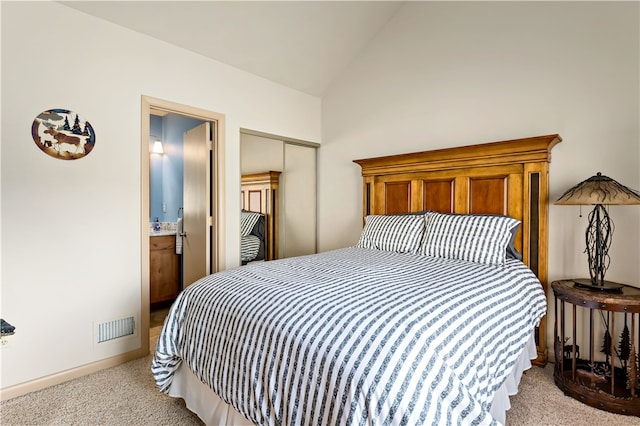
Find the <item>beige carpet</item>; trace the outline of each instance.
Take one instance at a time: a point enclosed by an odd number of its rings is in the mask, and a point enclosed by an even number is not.
[[[521,381],[518,394],[510,398],[512,407],[507,413],[507,425],[512,426],[633,426],[640,425],[640,418],[615,414],[593,408],[565,395],[553,382],[553,364],[548,364],[544,369],[533,367],[525,373]]]
[[[150,373],[151,355],[135,361],[27,395],[2,402],[0,406],[0,423],[4,426],[33,425],[170,425],[174,426],[191,425],[202,425],[199,419],[187,410],[182,400],[174,399],[159,393]],[[623,426],[640,425],[640,418],[611,414],[585,405],[563,394],[552,382],[553,365],[549,364],[545,369],[534,367],[523,376],[519,394],[512,398],[512,408],[508,413],[507,421],[509,426],[539,426],[543,425],[564,426],[581,426],[590,425]]]

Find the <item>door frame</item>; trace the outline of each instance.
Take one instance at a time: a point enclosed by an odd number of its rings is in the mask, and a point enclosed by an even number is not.
[[[150,140],[150,116],[152,110],[159,110],[190,117],[205,121],[215,122],[213,131],[212,144],[213,161],[211,165],[211,212],[213,220],[211,242],[211,272],[219,271],[219,265],[225,263],[224,245],[220,237],[223,233],[224,213],[221,202],[224,198],[224,178],[225,174],[224,165],[224,153],[225,115],[219,113],[177,103],[148,96],[141,95],[141,137],[140,141],[141,173],[141,214],[140,218],[141,258],[141,311],[140,332],[143,353],[148,354],[150,350],[149,334],[150,312],[150,251],[149,230],[150,160],[149,150]]]

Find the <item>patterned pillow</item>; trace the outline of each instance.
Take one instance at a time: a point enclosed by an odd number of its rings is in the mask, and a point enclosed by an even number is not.
[[[426,219],[426,229],[425,236],[420,253],[429,256],[465,260],[480,263],[501,265],[505,263],[507,247],[512,238],[512,229],[516,228],[521,224],[518,220],[507,216],[493,215],[480,215],[446,214],[430,212],[425,215]]]
[[[241,236],[248,236],[259,219],[261,214],[256,212],[252,212],[241,210]]]
[[[261,240],[257,236],[253,235],[241,236],[241,262],[248,262],[254,260],[258,255],[260,250]]]
[[[419,252],[420,246],[423,238],[425,226],[425,215],[370,215],[365,218],[365,225],[356,247],[365,248],[371,248],[379,250],[415,254]]]

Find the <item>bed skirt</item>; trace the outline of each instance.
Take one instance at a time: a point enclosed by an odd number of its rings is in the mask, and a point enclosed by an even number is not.
[[[198,380],[196,376],[182,363],[176,372],[169,390],[169,396],[183,398],[188,409],[197,415],[207,426],[223,426],[228,425],[246,426],[254,425],[231,406],[223,401],[210,389]],[[509,397],[517,393],[522,373],[532,367],[531,360],[537,357],[534,335],[532,334],[527,345],[519,357],[512,371],[494,397],[490,412],[494,419],[504,425],[506,421],[506,411],[511,407]]]
[[[535,340],[534,333],[532,333],[527,344],[521,354],[518,358],[511,372],[507,377],[504,383],[497,391],[494,397],[490,411],[493,418],[501,424],[506,424],[506,411],[511,408],[509,397],[517,394],[519,385],[523,372],[531,368],[531,360],[536,359],[538,355]]]

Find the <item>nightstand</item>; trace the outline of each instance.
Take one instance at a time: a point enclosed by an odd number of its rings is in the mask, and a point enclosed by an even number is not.
[[[591,406],[619,414],[640,416],[640,368],[638,359],[640,348],[640,288],[624,286],[619,294],[576,287],[573,280],[552,281],[555,303],[554,348],[555,359],[554,380],[557,386],[566,394]]]

